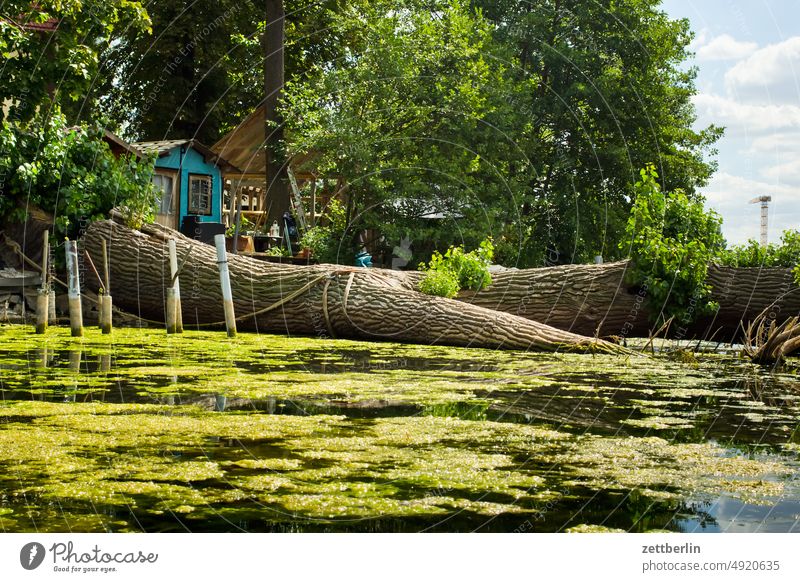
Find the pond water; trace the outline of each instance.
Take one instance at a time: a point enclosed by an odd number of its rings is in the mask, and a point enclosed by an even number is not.
[[[218,332],[188,332],[170,337],[160,330],[116,329],[111,337],[89,329],[85,338],[70,338],[68,330],[53,327],[43,337],[20,325],[0,327],[0,530],[5,531],[150,531],[492,531],[515,532],[596,531],[800,531],[800,378],[794,362],[777,371],[757,367],[733,355],[661,354],[650,357],[533,353],[243,334],[233,340]]]

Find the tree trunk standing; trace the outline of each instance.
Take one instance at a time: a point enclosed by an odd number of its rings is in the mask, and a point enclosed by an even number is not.
[[[266,0],[266,25],[262,43],[264,48],[265,139],[266,172],[268,215],[268,225],[275,221],[281,226],[283,213],[290,210],[290,204],[284,142],[284,131],[283,120],[278,108],[284,85],[284,32],[285,16],[283,0]]]
[[[333,265],[297,266],[270,263],[240,256],[228,256],[233,301],[240,330],[350,338],[373,339],[492,348],[621,351],[618,346],[561,330],[516,316],[452,300],[428,296],[410,289],[408,284],[385,271]],[[139,310],[144,317],[163,323],[165,310],[163,289],[169,284],[169,259],[166,240],[175,237],[178,254],[183,257],[191,244],[192,251],[182,272],[182,303],[185,309],[184,322],[189,329],[195,324],[224,323],[215,249],[157,225],[145,227],[146,234],[109,221],[93,222],[85,235],[85,244],[90,253],[99,252],[102,237],[107,239],[112,254],[111,277],[115,284],[115,303],[127,310]],[[136,265],[147,265],[147,269],[137,269]]]

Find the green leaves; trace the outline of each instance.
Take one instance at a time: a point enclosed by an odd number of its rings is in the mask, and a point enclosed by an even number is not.
[[[409,230],[423,238],[425,230],[443,227],[423,217],[429,213],[482,217],[481,197],[490,198],[497,184],[486,185],[483,155],[491,146],[475,130],[493,107],[486,87],[501,85],[502,66],[489,66],[484,57],[491,39],[487,23],[460,3],[430,2],[424,7],[414,2],[385,2],[353,3],[334,16],[333,29],[346,42],[340,60],[316,65],[304,79],[296,77],[287,87],[284,110],[291,153],[315,152],[318,171],[345,176],[358,228],[392,229],[389,248]],[[486,234],[470,232],[468,239],[477,243]],[[445,228],[453,229],[455,224],[450,220]]]
[[[469,289],[478,291],[492,284],[492,278],[488,268],[493,259],[494,247],[491,239],[486,239],[480,243],[479,248],[468,253],[460,246],[451,246],[443,255],[437,251],[434,252],[428,265],[420,264],[418,269],[427,272],[419,284],[420,291],[427,294],[448,297],[455,297],[461,289]]]
[[[25,206],[37,206],[55,215],[56,239],[75,238],[89,221],[105,217],[112,208],[117,207],[125,213],[131,226],[136,227],[153,220],[156,204],[156,191],[151,182],[154,161],[152,157],[138,161],[132,156],[115,157],[104,140],[101,126],[69,126],[64,116],[57,111],[49,116],[43,116],[28,123],[11,123],[4,120],[0,125],[0,166],[4,171],[5,179],[0,186],[0,218],[23,218]]]
[[[27,0],[5,0],[0,17],[0,48],[4,63],[0,71],[0,101],[9,101],[8,116],[15,121],[26,122],[32,120],[38,108],[47,109],[55,102],[65,108],[69,106],[82,110],[88,92],[100,79],[100,52],[111,44],[124,30],[142,30],[150,26],[147,14],[140,2],[124,0],[41,0],[34,2]],[[52,30],[35,30],[25,26],[32,23],[49,24]],[[6,113],[0,110],[0,121]]]
[[[752,239],[743,245],[735,246],[725,250],[720,257],[720,262],[725,265],[736,267],[778,267],[795,268],[800,262],[800,230],[787,230],[782,233],[780,244],[771,243],[763,248],[758,241]]]
[[[633,265],[629,272],[629,282],[640,286],[646,293],[652,319],[658,325],[673,316],[680,326],[690,324],[697,316],[712,313],[718,306],[709,299],[711,288],[706,282],[708,266],[724,249],[724,240],[721,233],[721,218],[713,210],[706,210],[701,200],[690,200],[682,190],[664,194],[657,180],[658,176],[653,165],[649,165],[640,171],[640,179],[634,186],[636,197],[625,231],[626,235],[619,247],[622,252],[628,252]]]

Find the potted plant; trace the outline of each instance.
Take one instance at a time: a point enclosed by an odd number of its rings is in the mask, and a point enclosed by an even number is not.
[[[250,235],[255,225],[248,219],[246,217],[242,216],[240,220],[239,229],[239,234],[237,242],[237,252],[253,251],[253,239]],[[235,225],[231,225],[226,231],[226,247],[229,252],[233,250],[233,240],[235,232]]]
[[[301,250],[297,257],[304,258],[309,258],[322,255],[329,245],[331,237],[331,233],[329,227],[319,226],[308,228],[299,242]]]

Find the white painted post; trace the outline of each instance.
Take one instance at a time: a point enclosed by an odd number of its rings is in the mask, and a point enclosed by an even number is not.
[[[78,259],[77,241],[66,241],[65,245],[66,259],[68,275],[68,298],[71,332],[72,337],[83,335],[82,311],[80,288],[80,277]]]
[[[226,326],[227,332],[229,337],[235,337],[236,333],[236,327],[229,272],[225,244],[225,235],[219,234],[214,237],[217,254],[217,262],[219,270]]]
[[[171,288],[174,302],[172,307],[175,312],[174,323],[175,321],[174,329],[170,332],[169,322],[167,332],[170,333],[183,333],[181,300],[179,278],[177,275],[178,267],[176,243],[174,239],[169,239],[168,243],[170,266],[170,276],[173,283]],[[168,288],[167,293],[167,306],[168,314],[170,307],[169,303],[170,297],[170,291]]]

